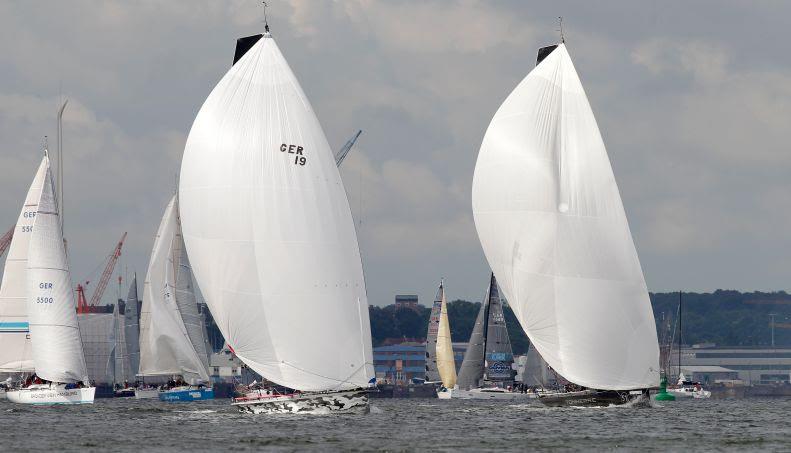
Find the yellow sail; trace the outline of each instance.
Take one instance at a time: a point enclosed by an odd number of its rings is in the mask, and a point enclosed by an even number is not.
[[[448,316],[448,311],[443,284],[440,285],[441,299],[441,309],[438,330],[436,348],[436,358],[439,375],[444,387],[449,389],[453,388],[456,384],[457,377]]]

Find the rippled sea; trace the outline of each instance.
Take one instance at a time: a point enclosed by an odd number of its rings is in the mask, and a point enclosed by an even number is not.
[[[490,402],[423,400],[373,400],[372,412],[367,415],[253,415],[236,413],[225,399],[196,403],[169,403],[122,398],[102,400],[87,406],[31,407],[0,401],[0,451],[182,451],[263,450],[286,451],[320,450],[325,451],[370,450],[406,451],[419,450],[446,451],[602,450],[681,451],[791,451],[791,399],[765,399],[682,401],[657,405],[651,408],[614,407],[597,409],[583,408],[560,409],[543,407],[540,403],[515,405]]]

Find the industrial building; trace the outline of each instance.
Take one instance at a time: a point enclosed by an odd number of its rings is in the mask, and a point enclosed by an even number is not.
[[[706,346],[681,347],[681,370],[687,378],[709,385],[721,382],[736,382],[747,386],[779,384],[789,384],[791,380],[791,348],[746,348],[718,347],[711,345]],[[669,373],[674,379],[678,374],[678,353],[676,348],[670,355],[670,362]]]
[[[408,342],[395,345],[382,346],[373,348],[374,366],[377,380],[381,382],[393,383],[402,382],[410,382],[413,378],[424,379],[426,374],[426,343]],[[457,371],[460,368],[468,343],[453,343],[454,357]]]

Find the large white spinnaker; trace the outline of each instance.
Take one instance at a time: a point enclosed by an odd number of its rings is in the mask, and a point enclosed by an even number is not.
[[[46,173],[30,240],[28,259],[28,286],[27,309],[29,318],[33,360],[36,374],[42,379],[60,383],[89,382],[77,318],[76,307],[59,218],[52,177],[49,166],[49,160],[45,157]]]
[[[49,160],[44,156],[29,189],[15,227],[5,264],[0,291],[0,373],[29,372],[33,370],[32,351],[29,335],[29,323],[27,311],[27,302],[28,286],[27,271],[30,239]]]
[[[475,224],[484,252],[506,297],[535,348],[551,367],[570,381],[593,389],[622,390],[655,387],[659,383],[658,348],[655,326],[644,278],[606,150],[586,95],[564,44],[560,45],[535,67],[507,98],[492,119],[481,146],[473,179],[472,202]]]
[[[176,269],[174,261],[174,244],[178,228],[176,195],[167,206],[158,230],[145,279],[140,324],[140,351],[139,374],[143,376],[156,376],[181,375],[186,378],[197,377],[204,381],[208,381],[209,377],[203,361],[197,354],[190,340],[176,301]]]
[[[343,390],[365,387],[374,375],[366,293],[358,245],[350,209],[332,151],[307,98],[272,37],[267,33],[227,72],[208,97],[197,116],[188,137],[181,168],[179,191],[184,238],[196,281],[221,332],[238,356],[250,367],[270,381],[304,391]]]

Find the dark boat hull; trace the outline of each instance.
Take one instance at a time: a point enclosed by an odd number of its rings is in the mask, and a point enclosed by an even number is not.
[[[552,393],[539,395],[539,400],[545,405],[551,407],[603,407],[645,402],[651,401],[646,396],[645,392],[622,391],[610,390],[584,390],[582,391]]]

